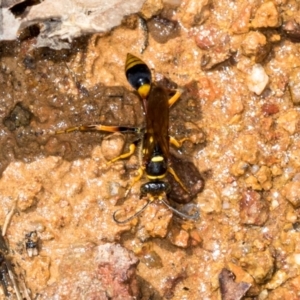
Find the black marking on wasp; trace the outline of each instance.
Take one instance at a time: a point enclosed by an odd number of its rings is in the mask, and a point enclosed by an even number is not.
[[[133,185],[140,180],[145,173],[148,179],[147,183],[141,185],[140,192],[140,198],[149,196],[144,206],[132,216],[122,220],[117,216],[121,210],[115,211],[113,215],[114,222],[122,224],[128,222],[138,216],[153,201],[158,198],[165,205],[177,215],[185,219],[197,220],[199,216],[199,211],[192,215],[188,215],[179,211],[168,204],[164,199],[166,194],[170,192],[171,188],[170,184],[164,179],[169,172],[174,178],[187,193],[188,191],[176,174],[169,162],[170,155],[169,148],[170,143],[177,147],[181,147],[183,142],[190,139],[186,138],[178,141],[174,138],[169,136],[169,109],[179,98],[182,92],[181,90],[177,90],[175,94],[169,99],[168,93],[163,87],[152,83],[151,71],[143,61],[131,54],[127,54],[125,69],[126,76],[129,82],[138,93],[142,100],[146,119],[146,128],[115,126],[109,126],[97,124],[83,125],[56,132],[57,134],[75,131],[96,131],[113,132],[136,133],[140,137],[130,145],[129,152],[123,154],[111,160],[109,163],[131,156],[134,152],[138,143],[142,140],[143,146],[142,150],[143,158],[143,162],[138,170],[138,174],[129,185],[125,194],[125,199]]]
[[[127,58],[125,68],[125,73],[128,81],[131,85],[137,91],[143,102],[143,107],[146,114],[147,111],[147,100],[146,100],[150,92],[152,79],[151,72],[147,65],[141,60],[138,58],[130,54],[127,54]]]

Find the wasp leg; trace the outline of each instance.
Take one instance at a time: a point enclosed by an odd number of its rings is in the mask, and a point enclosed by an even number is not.
[[[131,156],[134,152],[136,148],[136,145],[134,144],[130,144],[129,149],[129,151],[120,155],[113,159],[108,162],[108,164],[114,163],[115,162],[121,159],[127,158]]]
[[[136,182],[137,182],[142,178],[144,171],[145,168],[143,166],[139,168],[137,172],[138,172],[138,175],[134,177],[132,181],[127,189],[125,193],[125,198],[126,198],[131,189]]]
[[[168,169],[168,171],[180,185],[188,194],[189,192],[187,188],[186,188],[179,178],[175,172],[172,167],[169,166]]]
[[[138,143],[140,142],[140,139],[137,140],[133,142],[133,143],[129,145],[129,151],[120,155],[113,159],[108,162],[108,164],[114,163],[115,162],[121,159],[127,158],[131,156],[134,153]]]
[[[177,89],[175,94],[168,100],[169,107],[170,107],[179,99],[183,92],[183,89]]]
[[[183,142],[188,141],[194,142],[189,138],[184,138],[180,140],[175,139],[174,137],[170,136],[169,139],[170,143],[176,147],[179,148],[182,146]]]
[[[112,132],[135,133],[140,134],[143,130],[142,128],[136,127],[114,126],[110,126],[98,124],[91,124],[89,125],[83,125],[75,127],[68,128],[64,130],[56,131],[55,134],[59,134],[68,133],[75,131],[93,131]],[[129,147],[129,152],[123,154],[115,158],[108,162],[108,164],[110,164],[118,160],[126,158],[131,156],[134,152],[139,141],[140,141],[140,137],[139,139],[133,142]]]
[[[75,131],[93,131],[112,132],[126,132],[131,133],[129,132],[135,133],[139,133],[141,130],[141,128],[135,127],[114,126],[109,126],[98,124],[92,124],[88,125],[84,125],[73,127],[68,128],[64,130],[61,130],[55,131],[55,134],[59,134],[68,133]]]

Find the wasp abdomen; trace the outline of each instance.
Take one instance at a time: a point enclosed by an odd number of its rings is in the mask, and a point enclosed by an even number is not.
[[[130,83],[133,88],[137,90],[139,94],[143,99],[147,97],[150,91],[152,78],[151,77],[151,72],[147,65],[140,59],[129,53],[128,52],[127,56],[125,68],[125,71],[128,82]]]

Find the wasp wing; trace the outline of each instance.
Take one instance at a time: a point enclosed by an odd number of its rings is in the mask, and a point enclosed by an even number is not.
[[[163,87],[153,85],[147,99],[146,127],[146,131],[145,135],[143,149],[144,147],[144,161],[148,162],[151,158],[154,153],[161,154],[166,160],[169,156],[169,137],[168,133],[169,123],[169,112],[168,95],[166,91]]]

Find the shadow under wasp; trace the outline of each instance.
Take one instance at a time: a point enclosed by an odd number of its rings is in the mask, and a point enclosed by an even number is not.
[[[129,151],[109,161],[109,164],[119,160],[130,157],[134,152],[139,143],[142,143],[142,162],[137,172],[138,174],[129,185],[125,193],[126,198],[134,184],[138,182],[145,174],[149,181],[141,185],[140,190],[140,199],[146,199],[146,203],[142,207],[142,208],[131,216],[124,219],[119,218],[120,214],[120,210],[114,211],[113,218],[116,223],[122,224],[130,221],[142,213],[150,203],[157,199],[177,215],[185,219],[196,220],[200,217],[198,210],[193,214],[187,214],[178,210],[173,207],[165,200],[168,194],[171,190],[171,185],[166,179],[166,174],[170,173],[184,191],[189,192],[175,172],[170,162],[170,154],[169,149],[170,143],[176,147],[181,147],[184,141],[189,140],[189,138],[185,138],[177,140],[169,135],[169,109],[181,96],[182,92],[179,88],[171,98],[164,87],[152,82],[151,70],[140,58],[128,53],[125,65],[125,71],[127,79],[130,84],[138,93],[142,101],[145,114],[145,120],[146,126],[142,128],[138,127],[114,126],[108,126],[100,124],[91,124],[68,128],[64,130],[56,131],[56,134],[67,133],[75,131],[92,131],[111,132],[134,133],[137,135],[137,139],[129,146]]]

